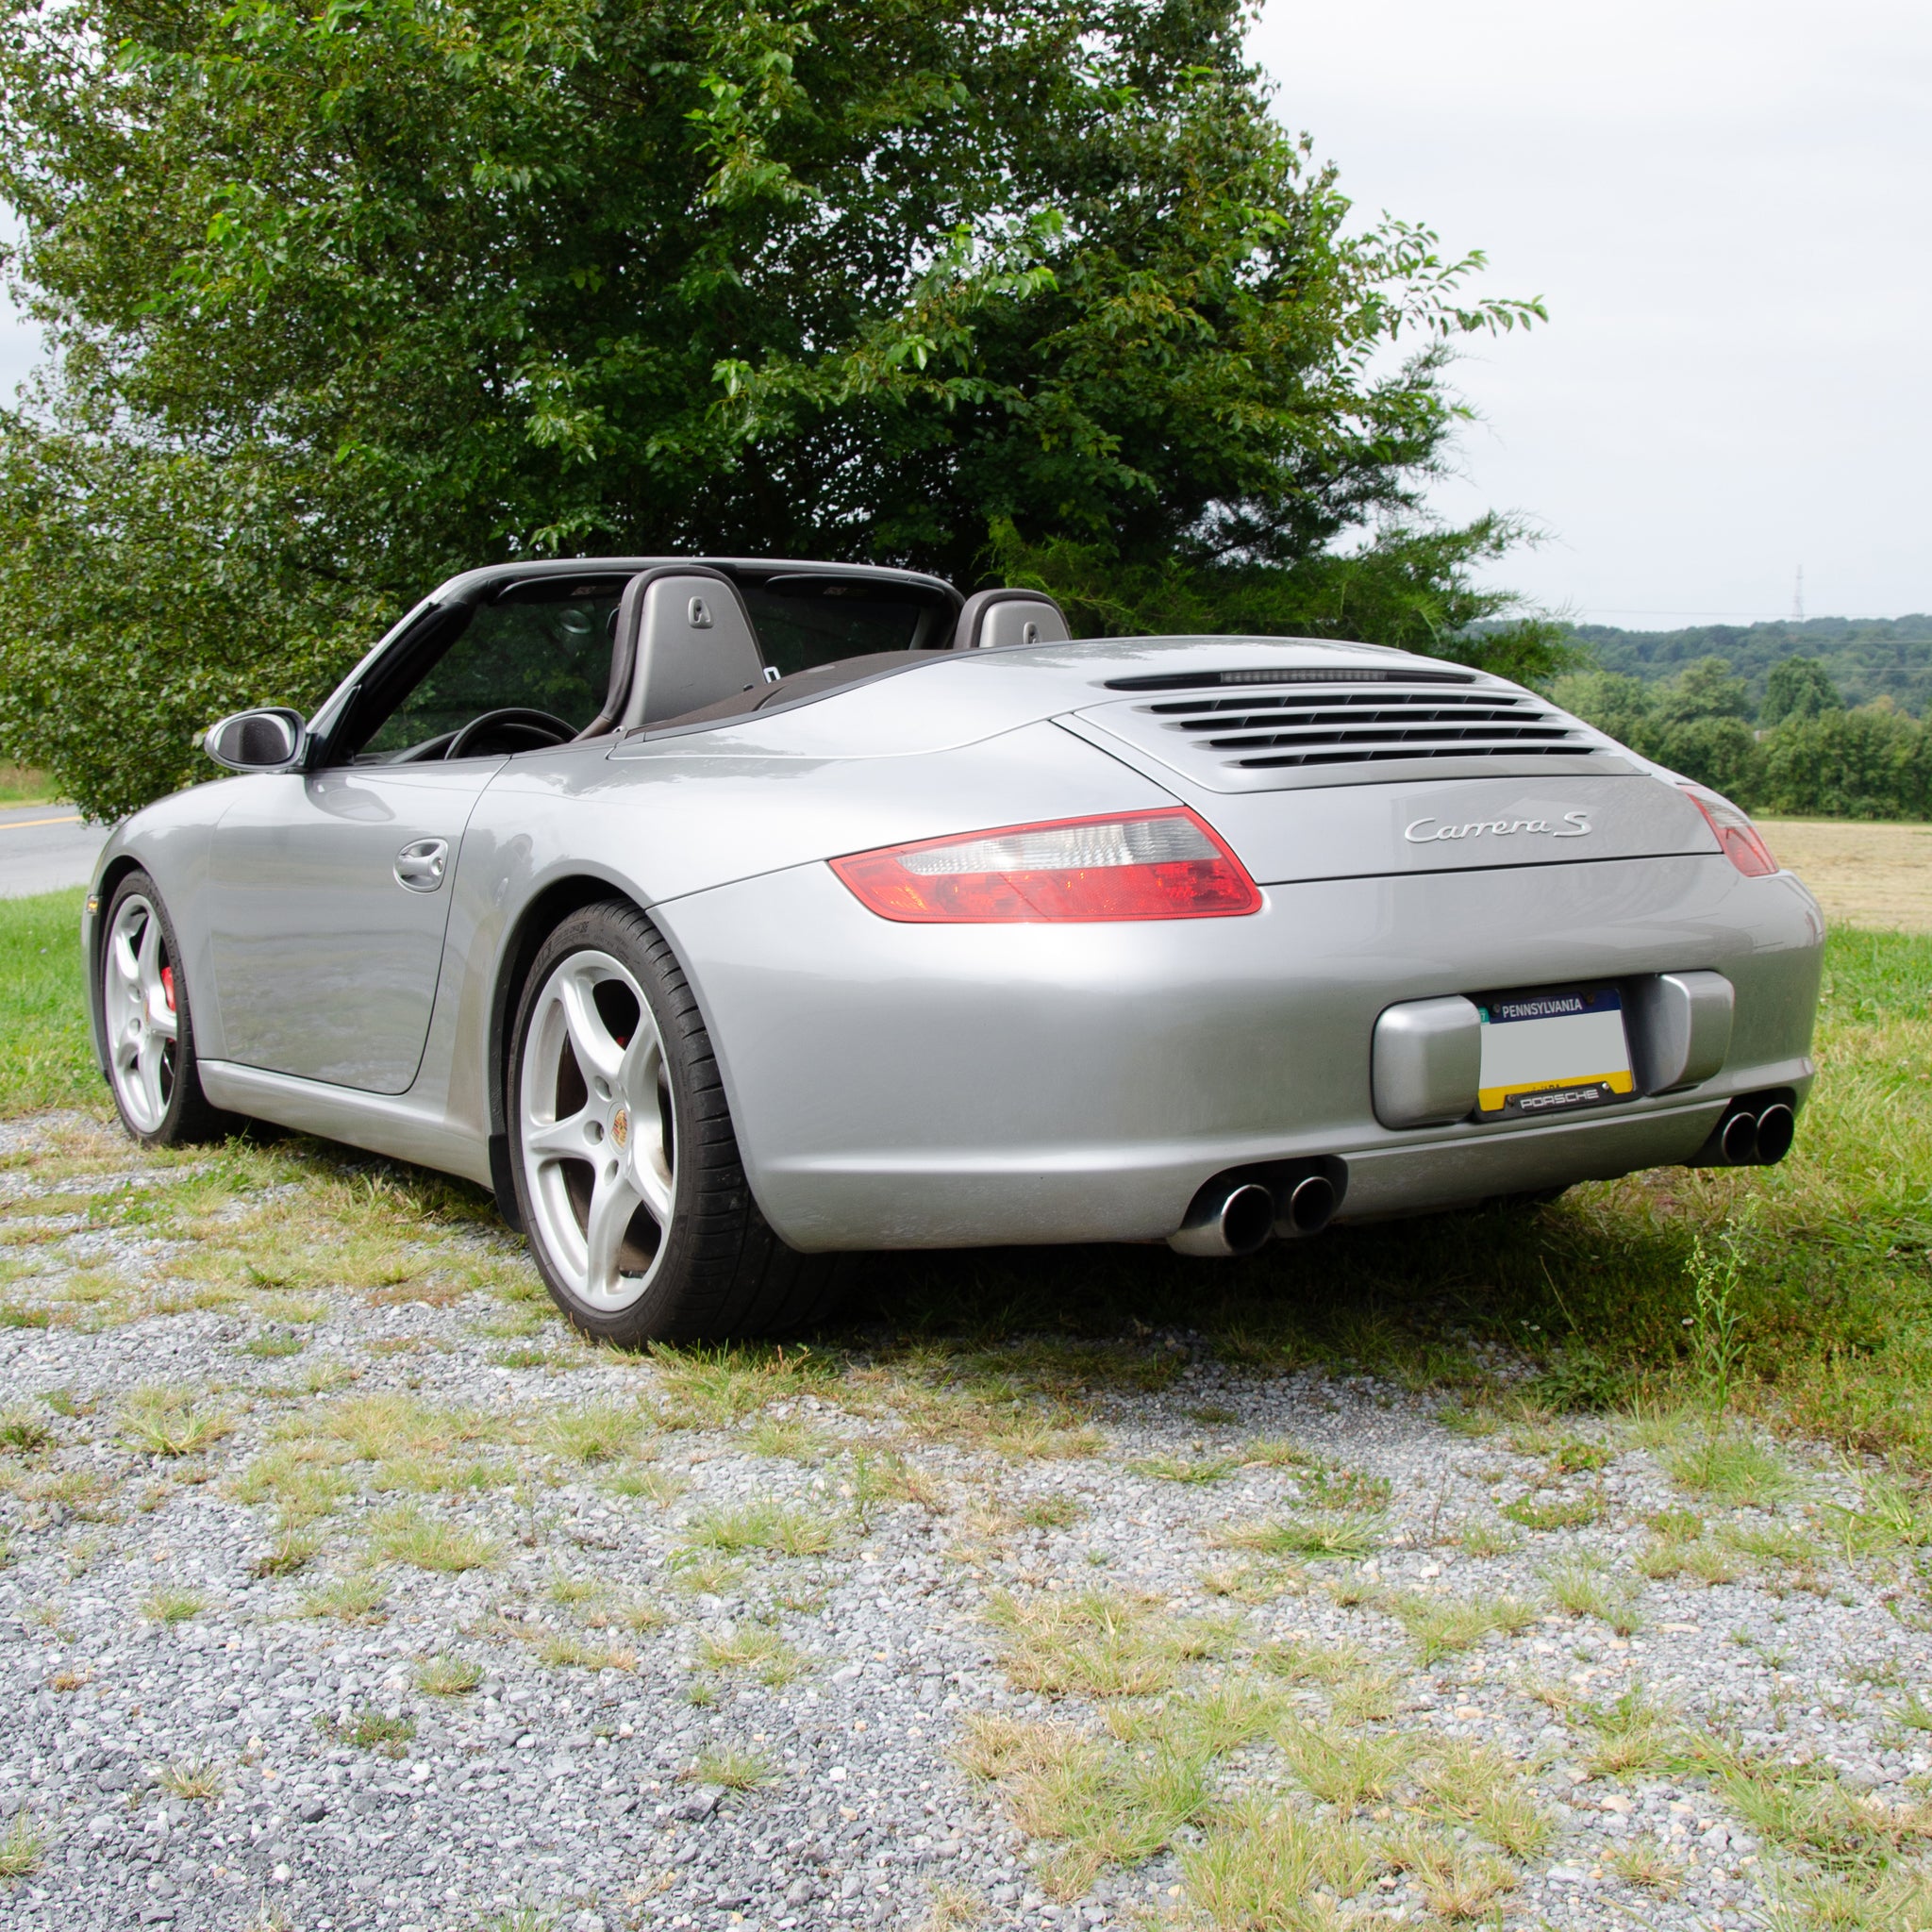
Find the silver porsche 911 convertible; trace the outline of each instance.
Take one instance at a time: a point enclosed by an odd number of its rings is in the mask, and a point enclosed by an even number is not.
[[[1514,683],[1388,647],[1286,639],[1181,637],[1073,641],[1057,605],[1025,591],[958,591],[915,573],[784,561],[621,558],[500,566],[458,575],[406,616],[311,719],[272,708],[225,719],[205,743],[232,775],[168,797],[122,823],[106,845],[83,919],[96,1047],[123,1121],[140,1140],[173,1143],[258,1118],[490,1185],[571,1320],[611,1341],[779,1331],[819,1315],[841,1252],[939,1245],[1162,1241],[1191,1256],[1238,1255],[1327,1225],[1543,1192],[1657,1164],[1775,1162],[1807,1091],[1824,922],[1729,802],[1657,768]]]

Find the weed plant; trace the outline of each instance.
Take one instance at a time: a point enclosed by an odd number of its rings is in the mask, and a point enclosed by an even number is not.
[[[760,1754],[728,1746],[710,1745],[700,1751],[690,1774],[695,1781],[719,1786],[730,1790],[748,1791],[775,1782],[778,1774],[769,1759]]]
[[[484,1679],[483,1666],[472,1659],[438,1656],[425,1660],[419,1666],[416,1675],[417,1688],[428,1695],[445,1697],[460,1696],[475,1690]]]
[[[38,1868],[47,1840],[46,1834],[23,1808],[15,1813],[4,1836],[0,1836],[0,1880],[12,1880],[29,1875]]]

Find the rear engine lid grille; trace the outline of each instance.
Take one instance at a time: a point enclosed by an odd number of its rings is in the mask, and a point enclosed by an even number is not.
[[[1374,677],[1284,672],[1265,685],[1246,672],[1239,692],[1199,675],[1186,696],[1171,684],[1142,698],[1090,708],[1078,715],[1201,784],[1215,790],[1270,789],[1285,785],[1379,780],[1441,770],[1444,775],[1499,775],[1538,771],[1621,772],[1632,769],[1608,741],[1534,694],[1464,673],[1381,675]]]
[[[1249,696],[1166,701],[1148,706],[1149,712],[1232,765],[1255,769],[1471,756],[1529,748],[1539,753],[1585,749],[1586,731],[1525,693],[1505,691],[1383,689],[1338,691],[1306,688]]]

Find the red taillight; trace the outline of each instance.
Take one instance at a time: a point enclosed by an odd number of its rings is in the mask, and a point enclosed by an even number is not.
[[[1687,784],[1682,788],[1708,823],[1726,857],[1742,874],[1753,877],[1771,875],[1778,870],[1777,863],[1746,814],[1717,793]]]
[[[1262,898],[1238,859],[1198,816],[1182,807],[1142,812],[1008,826],[856,854],[829,861],[840,878],[869,909],[889,920],[909,923],[1079,922],[1164,920],[1241,915],[1258,911]]]

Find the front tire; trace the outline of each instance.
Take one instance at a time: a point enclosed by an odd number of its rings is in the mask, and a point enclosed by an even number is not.
[[[242,1124],[238,1119],[210,1106],[199,1079],[191,1001],[174,929],[155,883],[143,870],[125,874],[109,902],[99,962],[104,1034],[108,1051],[109,1083],[119,1118],[129,1134],[143,1145],[175,1146],[224,1138]]]
[[[592,1338],[630,1348],[654,1341],[771,1334],[802,1326],[828,1312],[836,1284],[832,1257],[800,1256],[785,1246],[763,1220],[746,1183],[717,1065],[696,1003],[668,943],[638,908],[614,900],[584,908],[561,923],[537,955],[519,1003],[508,1087],[514,1191],[532,1255],[555,1302],[576,1327]]]

